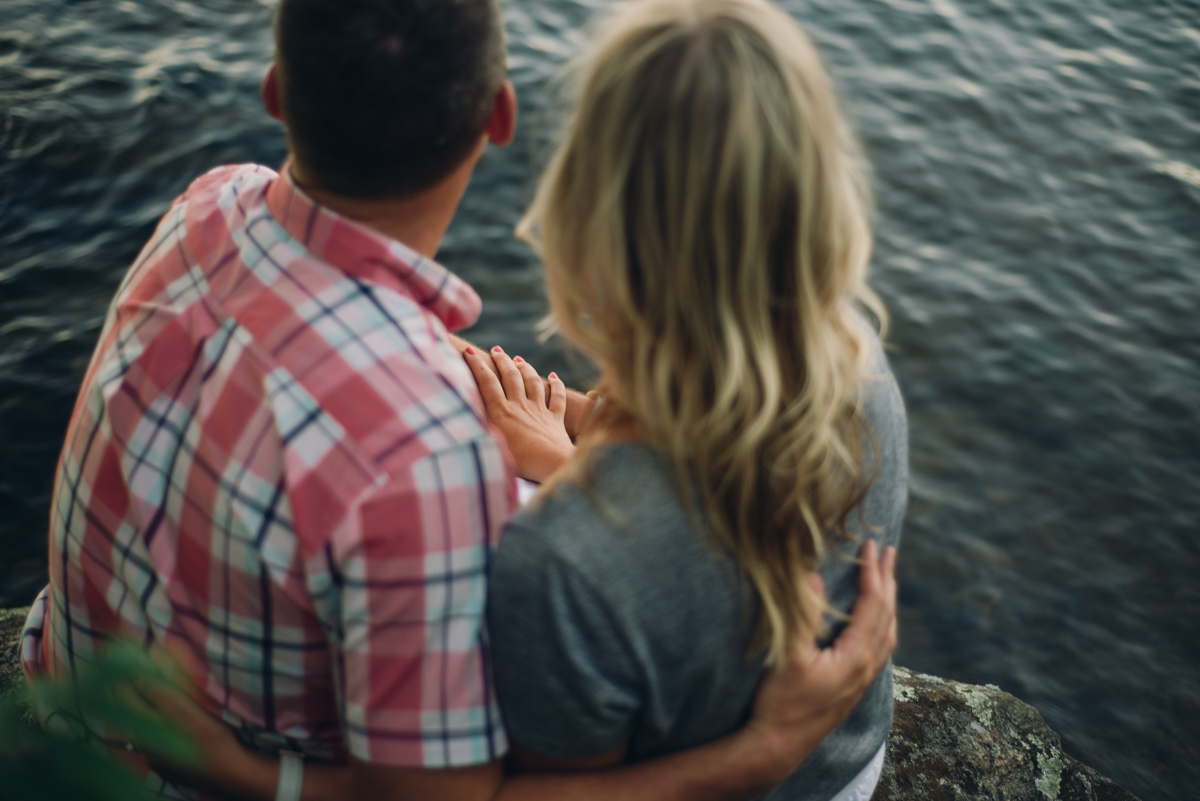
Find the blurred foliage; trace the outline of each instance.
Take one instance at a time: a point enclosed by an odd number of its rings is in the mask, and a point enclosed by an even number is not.
[[[75,679],[38,683],[31,690],[21,687],[0,701],[0,801],[138,801],[155,798],[132,769],[113,758],[105,744],[128,741],[153,744],[156,753],[185,764],[195,758],[195,749],[185,734],[143,700],[137,688],[171,683],[164,670],[135,645],[119,643],[107,649],[99,659],[76,672]],[[30,700],[40,709],[53,709],[51,733],[21,718]],[[120,742],[105,738],[121,736]]]

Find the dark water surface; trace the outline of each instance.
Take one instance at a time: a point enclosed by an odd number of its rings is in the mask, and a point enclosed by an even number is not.
[[[910,407],[914,479],[902,560],[902,664],[944,676],[997,685],[1038,706],[1072,752],[1149,801],[1200,797],[1200,297],[1200,2],[1185,0],[786,0],[820,44],[875,163],[880,208],[874,282],[893,312],[894,364]],[[0,0],[0,509],[0,606],[28,602],[45,580],[44,537],[53,468],[80,379],[116,283],[171,198],[202,170],[229,161],[281,162],[282,131],[261,112],[256,88],[271,54],[267,0]],[[570,374],[571,366],[553,345],[536,345],[532,326],[544,310],[539,267],[510,232],[525,202],[548,129],[542,85],[579,43],[584,22],[603,1],[507,0],[513,73],[522,95],[523,132],[513,148],[486,156],[441,257],[480,289],[487,309],[472,337]]]

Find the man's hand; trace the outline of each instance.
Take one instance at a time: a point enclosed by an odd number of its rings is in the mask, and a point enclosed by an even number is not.
[[[850,714],[887,661],[897,644],[895,548],[888,546],[880,557],[875,541],[869,539],[861,549],[860,590],[851,621],[831,647],[819,649],[813,639],[796,648],[788,658],[769,672],[760,688],[751,721],[741,734],[756,741],[763,755],[777,767],[779,782],[795,771],[823,739]],[[824,597],[824,588],[818,575],[809,577],[817,596]]]
[[[847,718],[885,664],[896,644],[896,617],[895,548],[888,547],[880,558],[873,540],[863,546],[859,597],[850,623],[831,648],[818,649],[814,638],[798,648],[765,676],[756,698],[752,719],[743,730],[702,748],[710,749],[703,769],[716,770],[716,775],[728,779],[740,770],[742,777],[730,782],[729,792],[703,796],[693,791],[689,797],[737,798],[764,795],[797,770],[824,738]],[[511,761],[518,771],[585,771],[622,762],[626,748],[587,759],[558,759],[532,752],[515,743]],[[695,762],[681,764],[699,752],[683,752],[666,758],[675,761],[680,773],[696,778],[701,775]],[[817,598],[824,599],[824,586],[818,574],[808,576],[809,586]],[[822,610],[815,604],[810,606],[809,629],[816,632]],[[714,790],[710,779],[705,790]]]
[[[259,798],[272,791],[278,776],[277,760],[248,752],[237,740],[232,730],[219,719],[205,710],[195,699],[200,693],[180,669],[175,669],[165,651],[155,653],[159,662],[167,666],[172,682],[155,679],[131,681],[126,687],[118,688],[128,707],[148,719],[156,720],[161,726],[179,729],[194,746],[193,759],[184,764],[161,751],[156,742],[139,740],[132,743],[158,775],[168,781],[220,794],[228,798]]]
[[[462,353],[475,376],[490,419],[504,434],[521,476],[532,481],[543,482],[568,460],[575,450],[566,429],[564,421],[567,403],[565,386],[554,372],[549,375],[549,398],[536,370],[519,356],[512,360],[497,346],[488,357],[469,345]]]
[[[151,742],[134,742],[135,746],[158,775],[168,781],[199,789],[217,797],[242,801],[268,801],[275,797],[279,774],[279,761],[276,756],[251,752],[239,742],[232,729],[219,718],[205,710],[197,700],[202,694],[181,669],[171,665],[170,658],[162,651],[155,655],[168,669],[174,683],[154,682],[137,682],[124,689],[123,694],[130,708],[149,718],[158,718],[162,725],[180,729],[195,747],[194,759],[186,765],[164,754]],[[326,801],[345,797],[355,778],[349,766],[308,764],[305,769],[301,801]]]

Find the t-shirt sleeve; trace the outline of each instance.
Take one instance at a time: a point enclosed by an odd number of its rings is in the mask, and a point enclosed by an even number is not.
[[[488,624],[495,662],[497,688],[507,730],[514,741],[538,753],[558,758],[582,758],[605,753],[628,741],[644,692],[629,628],[623,630],[612,608],[581,572],[554,550],[553,544],[532,526],[514,522],[508,526],[494,562],[488,605]]]
[[[433,768],[480,764],[502,756],[508,747],[491,678],[484,617],[489,562],[499,529],[514,507],[514,486],[497,443],[487,440],[452,447],[415,462],[405,476],[394,477],[363,503],[356,518],[357,530],[342,534],[336,558],[339,630],[334,638],[343,734],[351,756],[379,764]]]

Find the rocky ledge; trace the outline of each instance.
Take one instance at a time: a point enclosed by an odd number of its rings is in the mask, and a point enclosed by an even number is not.
[[[1036,709],[991,685],[984,687],[965,684],[895,668],[895,722],[889,739],[884,774],[871,801],[1138,801],[1131,793],[1062,752],[1060,737],[1049,728]],[[21,676],[18,647],[19,633],[27,610],[0,610],[0,694],[20,699]],[[27,702],[17,700],[24,705],[22,718],[25,725],[36,725]]]
[[[1131,793],[1063,752],[1058,734],[1051,730],[1036,709],[992,685],[978,686],[946,680],[897,667],[894,676],[895,714],[883,776],[871,801],[1138,801]]]
[[[17,704],[21,722],[27,726],[37,726],[31,705],[23,690],[23,678],[20,659],[19,641],[22,627],[29,609],[0,610],[0,702],[11,700]]]

